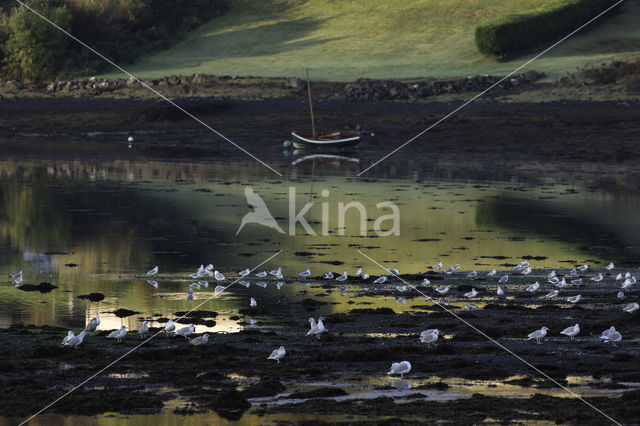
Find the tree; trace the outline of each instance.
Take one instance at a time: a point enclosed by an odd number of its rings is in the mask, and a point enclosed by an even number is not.
[[[68,37],[59,30],[25,7],[12,8],[8,26],[9,33],[4,52],[5,69],[8,74],[20,79],[26,79],[37,82],[50,78],[55,77],[63,66],[67,56]],[[30,7],[60,27],[68,31],[71,25],[72,16],[65,6],[50,6],[48,1],[38,0],[30,3]]]

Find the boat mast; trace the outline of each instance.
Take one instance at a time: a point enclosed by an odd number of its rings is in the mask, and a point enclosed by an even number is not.
[[[311,92],[309,78],[309,71],[310,70],[306,69],[307,81],[308,94],[311,118],[312,130],[313,139],[315,140],[316,138],[316,133],[314,120],[313,109],[312,105]]]

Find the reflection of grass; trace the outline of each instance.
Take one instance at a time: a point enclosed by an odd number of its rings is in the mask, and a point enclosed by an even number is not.
[[[23,250],[38,250],[42,248],[64,250],[70,242],[70,223],[60,210],[52,207],[54,202],[52,195],[49,191],[29,186],[6,186],[3,190],[2,205],[0,216],[0,233],[11,241],[13,245]]]
[[[149,77],[200,72],[220,75],[301,76],[305,68],[311,68],[314,79],[353,80],[359,77],[396,78],[424,76],[462,76],[481,73],[503,73],[522,63],[523,59],[501,63],[485,58],[475,49],[474,28],[482,19],[533,8],[542,4],[546,0],[501,0],[495,1],[459,0],[418,0],[410,2],[391,2],[383,0],[370,0],[366,2],[321,0],[274,0],[258,2],[243,0],[230,0],[230,10],[223,16],[215,19],[191,33],[186,40],[171,49],[146,58],[131,69],[137,75]],[[629,1],[620,7],[623,13],[571,40],[536,64],[535,68],[560,76],[587,62],[617,52],[636,51],[640,37],[640,6]]]

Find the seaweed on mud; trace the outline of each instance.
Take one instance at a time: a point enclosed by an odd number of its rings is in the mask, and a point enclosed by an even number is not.
[[[300,399],[323,398],[327,398],[340,396],[344,396],[348,394],[345,390],[337,387],[325,387],[321,388],[303,392],[298,392],[290,394],[287,398],[294,399]]]
[[[348,315],[395,315],[395,311],[391,309],[386,307],[380,308],[365,308],[353,309],[349,311]]]
[[[270,396],[274,396],[280,393],[287,388],[279,381],[275,379],[271,378],[264,378],[257,383],[250,386],[246,389],[241,392],[247,398],[266,397]]]

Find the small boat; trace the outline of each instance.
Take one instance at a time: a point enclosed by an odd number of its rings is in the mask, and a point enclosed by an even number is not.
[[[292,131],[291,134],[294,138],[293,142],[294,148],[323,147],[332,147],[358,145],[360,138],[360,131],[356,130],[345,130],[343,131],[339,131],[319,134],[314,136],[312,133],[307,133]]]
[[[293,141],[294,147],[300,149],[314,147],[329,147],[352,146],[359,144],[360,138],[360,130],[347,130],[324,133],[317,133],[316,131],[311,92],[309,77],[309,72],[307,69],[307,85],[312,132],[302,132],[292,131]]]

